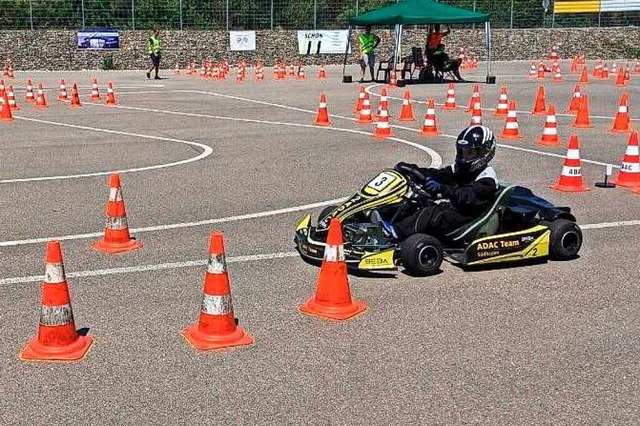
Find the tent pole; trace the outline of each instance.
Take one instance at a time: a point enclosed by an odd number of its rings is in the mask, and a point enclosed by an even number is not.
[[[488,83],[489,77],[491,74],[491,62],[492,58],[491,53],[491,26],[489,21],[485,22],[486,43],[487,53],[487,78],[486,80]]]
[[[348,30],[348,35],[345,52],[343,64],[343,78],[346,72],[346,67],[348,56],[352,33],[352,27],[353,26],[349,25]]]

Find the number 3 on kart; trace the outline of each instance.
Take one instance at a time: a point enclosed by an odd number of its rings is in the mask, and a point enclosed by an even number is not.
[[[371,180],[367,186],[372,189],[378,191],[382,191],[394,180],[394,176],[393,176],[385,172],[381,173],[372,180]]]

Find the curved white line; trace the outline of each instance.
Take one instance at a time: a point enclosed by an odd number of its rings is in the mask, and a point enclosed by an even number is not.
[[[194,142],[178,139],[154,136],[104,129],[78,125],[54,122],[32,118],[20,117],[15,117],[16,119],[35,122],[52,125],[72,128],[91,131],[156,140],[180,143],[200,148],[204,151],[197,156],[184,160],[158,165],[137,168],[108,171],[86,173],[82,174],[28,178],[10,179],[0,180],[0,183],[6,183],[31,182],[38,181],[59,180],[107,175],[114,173],[128,173],[160,169],[186,164],[197,161],[207,157],[213,153],[213,149],[206,145]]]

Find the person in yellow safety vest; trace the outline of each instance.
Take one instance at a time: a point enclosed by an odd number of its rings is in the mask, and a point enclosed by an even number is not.
[[[374,49],[380,44],[380,38],[376,35],[371,33],[371,26],[369,25],[365,27],[365,32],[358,36],[358,41],[360,45],[361,57],[360,61],[361,73],[360,83],[364,82],[365,71],[367,67],[370,69],[371,81],[374,81],[374,74],[375,56]]]
[[[148,44],[148,53],[150,56],[152,63],[152,67],[147,71],[146,75],[149,80],[151,77],[151,72],[155,70],[155,79],[159,80],[160,78],[158,74],[160,62],[161,54],[161,50],[159,37],[159,30],[154,28],[152,35],[149,39]]]

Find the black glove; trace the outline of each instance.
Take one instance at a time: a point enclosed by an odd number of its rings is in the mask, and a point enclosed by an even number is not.
[[[424,188],[428,191],[432,193],[436,194],[440,192],[442,188],[442,184],[438,182],[432,178],[427,178],[426,182],[425,180]]]

